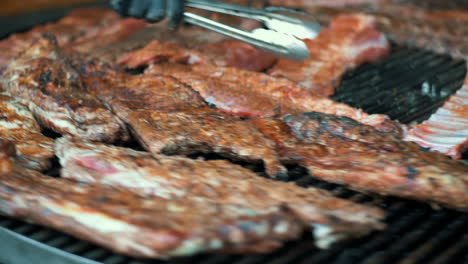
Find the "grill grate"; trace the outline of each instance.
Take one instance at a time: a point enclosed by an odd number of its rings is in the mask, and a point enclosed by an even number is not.
[[[15,238],[30,238],[31,242],[22,240],[11,254],[0,254],[0,261],[15,263],[24,252],[32,252],[33,257],[20,263],[34,263],[41,250],[56,258],[47,258],[47,263],[52,264],[58,263],[153,264],[161,263],[174,264],[192,263],[215,264],[233,263],[238,264],[282,264],[286,263],[321,264],[325,263],[344,264],[362,263],[373,264],[398,263],[402,264],[427,263],[431,264],[468,263],[468,214],[443,209],[436,211],[426,204],[389,197],[371,196],[349,190],[341,186],[325,182],[306,176],[305,169],[293,166],[290,170],[290,179],[302,187],[315,186],[332,191],[335,195],[361,203],[376,205],[386,210],[388,229],[357,240],[340,243],[325,251],[320,251],[314,247],[310,235],[305,235],[301,240],[289,243],[281,249],[270,254],[260,255],[224,255],[208,254],[168,261],[152,260],[137,260],[115,254],[57,231],[0,216],[0,226],[12,232]],[[425,51],[402,47],[395,47],[394,51],[387,59],[372,65],[364,65],[346,75],[333,98],[338,101],[362,108],[369,113],[384,113],[405,123],[425,120],[452,94],[461,87],[466,71],[465,62]],[[31,241],[37,241],[43,246],[50,246],[50,248],[32,247]],[[58,249],[66,253],[63,258],[58,257]]]

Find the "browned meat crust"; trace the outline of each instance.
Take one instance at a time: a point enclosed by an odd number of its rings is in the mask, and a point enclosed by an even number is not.
[[[310,58],[299,62],[284,60],[280,60],[273,68],[269,70],[269,74],[276,77],[285,77],[297,83],[306,89],[312,91],[317,95],[328,96],[332,95],[335,89],[339,84],[344,73],[348,70],[356,66],[365,62],[372,62],[380,59],[389,53],[390,47],[384,35],[377,30],[374,17],[358,14],[352,15],[344,15],[338,16],[332,20],[329,27],[322,30],[316,39],[305,40],[311,55]]]
[[[314,188],[303,189],[294,184],[275,181],[260,177],[248,170],[224,161],[214,161],[194,160],[183,157],[155,155],[123,148],[98,144],[58,139],[57,144],[57,154],[63,167],[61,174],[66,178],[93,184],[102,184],[132,190],[143,196],[155,196],[168,199],[205,201],[227,205],[233,204],[251,209],[259,213],[265,213],[269,211],[284,208],[292,212],[299,221],[311,227],[322,225],[331,229],[331,241],[340,237],[344,238],[368,233],[371,229],[383,227],[377,222],[382,216],[382,212],[374,208],[370,208],[333,197],[328,193]],[[317,245],[328,246],[326,241],[318,237]]]
[[[42,135],[40,128],[33,116],[26,106],[20,103],[18,99],[13,98],[4,93],[0,95],[0,138],[6,140],[13,141],[16,145],[18,159],[26,168],[37,170],[44,170],[50,167],[50,159],[52,159],[54,155],[53,149],[54,147],[54,142],[53,140]]]
[[[121,57],[118,62],[130,68],[134,68],[159,62],[168,62],[201,65],[230,66],[255,71],[262,71],[272,66],[276,61],[275,57],[266,54],[252,46],[243,42],[235,40],[223,40],[219,42],[211,43],[204,43],[193,48],[186,47],[194,45],[187,41],[181,42],[184,38],[177,36],[172,36],[169,40],[159,39],[154,40],[143,48],[126,54]]]
[[[47,35],[39,39],[35,43],[8,66],[3,75],[3,81],[6,91],[19,98],[25,103],[43,125],[61,134],[81,137],[93,140],[110,142],[120,139],[125,139],[127,135],[124,127],[121,122],[94,97],[86,93],[79,75],[73,68],[66,57],[61,53],[53,36]]]
[[[189,66],[173,64],[164,64],[160,65],[152,65],[145,73],[150,74],[161,74],[173,77],[200,93],[206,102],[215,106],[219,109],[228,113],[249,118],[273,116],[311,111],[315,111],[349,117],[361,122],[375,127],[381,131],[401,133],[400,126],[397,122],[390,121],[385,115],[369,115],[360,110],[315,94],[286,79],[272,77],[265,74],[227,67],[203,66]]]
[[[265,134],[276,141],[278,151],[283,158],[301,164],[309,169],[310,173],[314,176],[328,181],[347,185],[354,189],[439,203],[449,207],[464,211],[468,210],[468,166],[450,159],[437,152],[423,152],[416,144],[401,141],[393,135],[380,132],[371,127],[363,125],[345,117],[339,117],[318,113],[305,113],[307,114],[284,117],[284,122],[264,119],[254,121]]]
[[[214,109],[209,108],[199,95],[188,87],[172,78],[154,75],[130,76],[108,69],[103,69],[103,65],[96,64],[93,66],[89,64],[84,79],[90,92],[96,94],[105,101],[122,120],[127,123],[136,136],[145,148],[155,154],[162,152],[166,154],[204,152],[211,151],[237,159],[256,161],[263,161],[267,172],[272,177],[285,175],[286,169],[282,166],[274,149],[274,142],[266,138],[249,122],[225,114]],[[101,76],[106,75],[105,81]],[[99,71],[106,72],[99,75]]]
[[[438,53],[449,54],[455,57],[466,59],[468,58],[468,34],[466,25],[468,22],[468,8],[465,3],[465,9],[454,7],[449,5],[454,1],[439,1],[435,0],[428,6],[424,7],[425,1],[420,1],[416,4],[391,3],[391,1],[382,1],[383,3],[375,5],[368,5],[352,7],[327,7],[325,4],[313,7],[305,7],[308,13],[323,24],[328,24],[335,17],[340,14],[353,14],[357,12],[364,12],[375,17],[379,30],[385,33],[388,38],[398,44],[412,46],[434,51]],[[434,2],[439,2],[442,6],[437,7]]]
[[[0,69],[8,64],[11,58],[15,57],[26,49],[36,40],[42,37],[44,33],[56,35],[59,46],[64,46],[76,40],[88,35],[92,35],[111,24],[120,19],[118,14],[108,9],[90,8],[80,8],[75,10],[57,22],[34,27],[33,29],[24,33],[15,34],[4,40],[0,41]]]
[[[236,204],[211,202],[209,198],[203,199],[166,199],[156,196],[145,198],[121,188],[112,188],[102,185],[88,185],[76,183],[63,179],[47,177],[35,172],[26,170],[16,165],[11,156],[15,151],[14,146],[5,141],[0,141],[0,210],[2,214],[49,226],[130,256],[141,257],[167,257],[192,255],[203,251],[264,252],[277,248],[287,240],[297,238],[308,225],[300,220],[289,210],[278,204],[257,211],[254,206],[244,206]],[[368,232],[369,228],[380,228],[381,211],[335,198],[324,191],[316,191],[317,204],[311,205],[311,209],[315,209],[314,205],[324,207],[325,211],[314,211],[308,212],[315,217],[316,228],[325,228],[317,223],[331,222],[331,226],[349,227],[352,223],[354,228],[345,228],[340,231],[350,234],[356,231]],[[333,238],[334,233],[327,233],[322,239]],[[150,162],[150,156],[142,157],[141,162]]]

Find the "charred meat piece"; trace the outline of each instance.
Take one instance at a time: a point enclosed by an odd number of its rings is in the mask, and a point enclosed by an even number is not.
[[[14,142],[16,144],[17,158],[26,168],[37,170],[44,170],[48,169],[50,165],[50,161],[54,156],[54,140],[48,138],[41,134],[41,130],[33,116],[26,106],[20,103],[19,100],[9,96],[5,93],[0,94],[0,139],[7,140]]]
[[[284,60],[280,60],[273,68],[269,70],[269,74],[276,77],[284,77],[298,83],[306,89],[312,91],[316,94],[324,96],[329,96],[333,94],[335,89],[339,84],[343,75],[346,71],[355,67],[365,62],[372,62],[380,59],[389,53],[390,47],[385,36],[376,29],[375,19],[373,17],[359,14],[353,15],[342,15],[333,19],[329,27],[320,32],[316,39],[304,40],[311,54],[309,59],[298,62]]]
[[[464,151],[468,150],[468,75],[461,89],[449,98],[447,102],[432,115],[429,119],[419,124],[412,126],[405,136],[405,140],[415,142],[422,146],[447,155],[455,159],[460,159]]]
[[[365,234],[376,228],[382,227],[378,220],[382,218],[382,212],[378,209],[356,204],[333,197],[327,192],[313,188],[305,189],[294,184],[275,181],[261,177],[239,166],[223,161],[214,161],[194,160],[182,157],[156,155],[108,145],[58,139],[57,144],[57,154],[63,167],[61,173],[63,177],[96,185],[102,184],[124,189],[128,189],[147,197],[152,196],[180,200],[193,200],[217,203],[225,206],[233,204],[250,209],[258,213],[265,213],[269,211],[278,211],[283,208],[291,212],[298,221],[312,227],[319,246],[326,247],[336,239]],[[319,236],[322,230],[326,230],[330,233],[324,237]]]
[[[100,30],[94,31],[74,41],[65,47],[64,48],[65,53],[71,53],[75,52],[82,53],[88,53],[93,51],[99,48],[110,46],[114,44],[124,40],[130,36],[138,32],[143,30],[147,27],[147,23],[142,20],[130,18],[126,18],[117,21]]]
[[[317,112],[285,117],[284,122],[270,119],[256,120],[258,127],[268,136],[277,142],[277,149],[282,158],[305,166],[313,176],[331,182],[348,185],[353,189],[438,203],[453,208],[464,211],[468,210],[468,167],[462,163],[450,159],[437,152],[423,152],[418,145],[402,141],[393,135],[380,132],[371,127],[363,125],[345,117],[338,117]]]
[[[4,40],[0,41],[0,69],[8,64],[11,58],[15,57],[30,46],[34,41],[42,37],[44,33],[55,35],[60,46],[64,46],[87,35],[92,35],[111,24],[120,19],[119,15],[117,13],[107,9],[91,8],[80,8],[75,10],[57,22],[34,27],[33,29],[24,33],[15,34]]]
[[[373,126],[382,131],[389,132],[401,133],[400,124],[389,120],[385,115],[370,115],[360,110],[315,94],[284,78],[275,78],[262,73],[258,73],[229,67],[201,66],[189,66],[173,64],[164,64],[160,65],[153,65],[146,70],[146,74],[160,74],[173,77],[200,93],[206,102],[215,106],[222,111],[242,117],[252,118],[273,116],[314,111],[349,117],[365,124]]]
[[[42,125],[64,135],[81,137],[91,140],[111,142],[126,137],[126,131],[120,120],[108,110],[93,96],[87,93],[83,86],[81,78],[73,68],[68,60],[61,52],[53,36],[46,35],[39,39],[35,43],[8,66],[3,75],[3,83],[7,92],[21,99],[35,115]]]
[[[215,203],[205,199],[166,199],[156,196],[146,198],[121,188],[111,188],[101,185],[86,185],[58,178],[47,177],[37,172],[25,170],[17,165],[9,156],[15,151],[13,146],[0,140],[0,213],[9,216],[51,227],[108,248],[119,253],[135,257],[162,258],[193,255],[201,252],[212,251],[245,252],[267,252],[279,247],[286,241],[297,238],[307,226],[297,219],[292,213],[281,207],[273,207],[263,211],[234,204]],[[377,222],[381,216],[380,211],[376,211],[377,217],[374,223],[366,218],[364,223],[369,222],[368,227],[380,226]],[[363,211],[372,209],[355,205],[357,210]],[[330,197],[332,203],[341,200]],[[348,207],[350,202],[343,201]],[[356,216],[351,212],[350,217]]]
[[[236,67],[248,70],[257,71],[262,71],[272,66],[276,60],[273,56],[267,54],[246,43],[236,40],[224,40],[217,43],[205,43],[194,48],[188,48],[186,43],[176,43],[180,38],[176,38],[168,41],[157,39],[153,41],[143,48],[126,54],[120,58],[118,62],[123,65],[130,68],[134,68],[160,62],[167,62],[187,64],[205,65],[226,66]]]
[[[272,177],[285,175],[286,169],[282,166],[274,149],[274,142],[264,137],[252,123],[223,113],[209,107],[195,91],[170,77],[154,75],[130,76],[110,70],[103,69],[99,64],[87,67],[92,70],[83,75],[89,91],[103,99],[122,120],[127,123],[130,128],[144,147],[154,154],[161,153],[171,154],[176,153],[215,152],[236,159],[256,161],[263,161],[267,173]],[[107,73],[102,77],[96,72],[99,68]]]

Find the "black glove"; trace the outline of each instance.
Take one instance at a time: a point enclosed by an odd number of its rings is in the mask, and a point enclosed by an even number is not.
[[[119,13],[124,16],[129,16],[137,18],[143,18],[150,22],[158,22],[167,17],[170,21],[169,26],[174,27],[182,21],[184,8],[184,0],[110,0],[111,6]]]

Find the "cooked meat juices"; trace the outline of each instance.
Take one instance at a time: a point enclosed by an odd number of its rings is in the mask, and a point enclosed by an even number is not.
[[[352,15],[340,15],[333,19],[329,27],[322,30],[316,39],[304,40],[307,45],[310,52],[310,58],[299,62],[284,60],[280,60],[273,68],[268,71],[270,75],[277,77],[284,77],[296,82],[306,89],[312,91],[317,95],[328,96],[333,94],[335,88],[339,85],[341,78],[346,71],[364,62],[372,62],[380,59],[389,53],[390,47],[385,36],[376,29],[375,19],[373,17],[360,14]]]
[[[383,227],[378,221],[382,216],[382,212],[378,209],[355,204],[351,202],[336,198],[324,191],[312,188],[305,189],[294,184],[275,181],[261,177],[248,170],[225,161],[214,161],[194,160],[183,157],[173,156],[153,155],[124,148],[91,143],[58,139],[57,144],[57,154],[63,167],[61,174],[63,177],[96,185],[102,184],[131,190],[143,196],[160,197],[167,199],[214,202],[223,206],[232,205],[248,208],[258,213],[265,213],[271,211],[280,211],[280,207],[292,213],[297,220],[307,226],[312,227],[316,236],[318,246],[325,247],[337,239],[360,235],[367,233],[373,229]],[[321,227],[328,231],[328,235],[321,237],[320,232]]]
[[[20,103],[18,99],[8,96],[5,92],[0,95],[0,139],[12,141],[16,144],[18,159],[26,168],[37,170],[44,170],[50,167],[50,161],[54,156],[54,142],[53,140],[42,135],[40,128],[33,116],[26,106]]]
[[[410,130],[406,134],[404,139],[408,141],[413,141],[424,147],[443,153],[455,159],[460,159],[464,151],[468,150],[468,77],[467,75],[463,87],[450,97],[448,101],[440,108],[427,120],[417,125],[412,126]]]
[[[272,116],[280,116],[286,114],[315,111],[349,117],[375,127],[380,131],[393,132],[397,134],[401,133],[401,126],[397,122],[391,121],[385,115],[368,115],[363,111],[315,94],[310,91],[305,90],[294,82],[281,78],[275,78],[262,73],[258,73],[229,67],[199,66],[189,66],[173,64],[164,64],[160,65],[152,65],[145,74],[161,74],[173,77],[200,93],[205,101],[228,113],[249,118]]]
[[[277,149],[283,159],[306,166],[313,176],[331,182],[347,185],[354,189],[388,195],[398,196],[437,203],[459,210],[468,211],[468,166],[448,158],[437,152],[424,152],[414,143],[405,142],[391,134],[380,132],[371,127],[356,122],[348,118],[314,112],[300,115],[292,115],[284,118],[284,122],[271,119],[260,119],[255,121],[263,133],[277,142]]]
[[[163,152],[167,154],[205,152],[212,151],[236,159],[255,161],[263,161],[267,173],[273,177],[283,177],[287,170],[282,166],[274,149],[274,142],[266,138],[249,122],[223,113],[215,109],[210,108],[195,91],[172,78],[157,75],[131,76],[107,70],[105,74],[108,78],[110,83],[103,82],[98,73],[100,65],[85,74],[85,81],[90,92],[96,94],[105,101],[120,118],[125,121],[145,148],[155,154]],[[105,69],[100,69],[105,73]]]
[[[126,131],[121,122],[94,97],[85,91],[80,77],[68,60],[61,52],[53,36],[46,35],[38,40],[28,49],[15,60],[8,65],[4,72],[2,81],[7,92],[21,99],[21,102],[25,103],[43,125],[61,134],[85,138],[92,140],[111,142],[126,137]]]

